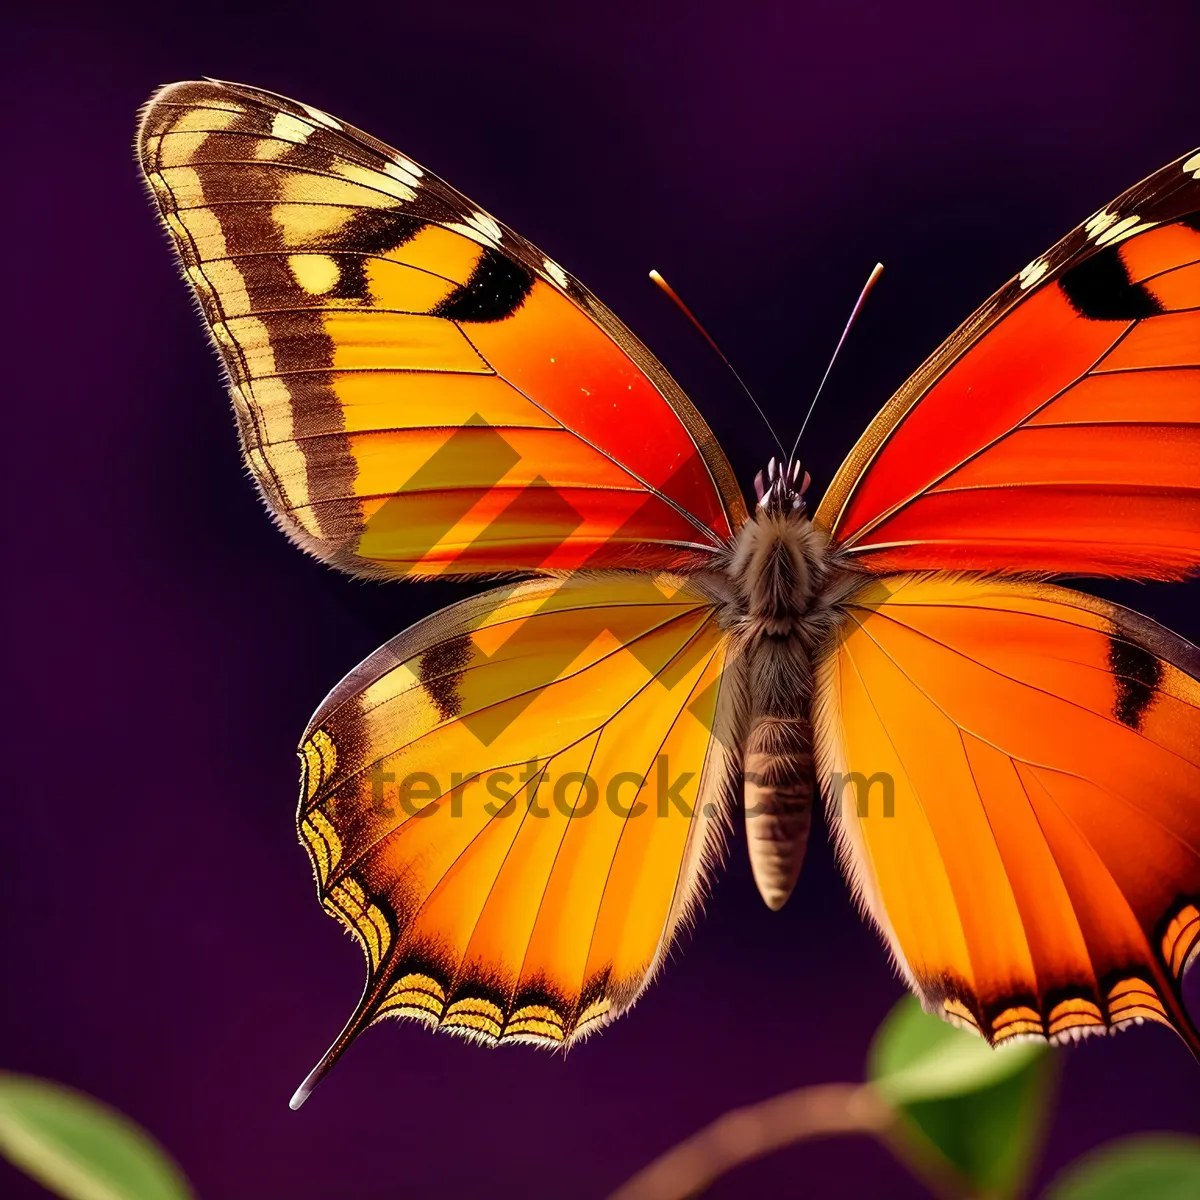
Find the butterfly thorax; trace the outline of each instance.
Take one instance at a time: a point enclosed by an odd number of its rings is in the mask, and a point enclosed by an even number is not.
[[[738,533],[727,561],[726,574],[736,647],[744,795],[749,852],[756,882],[767,906],[778,910],[790,895],[800,872],[810,830],[813,803],[817,792],[809,712],[815,656],[837,624],[837,570],[828,552],[826,540],[812,525],[803,508],[770,504],[760,507]]]

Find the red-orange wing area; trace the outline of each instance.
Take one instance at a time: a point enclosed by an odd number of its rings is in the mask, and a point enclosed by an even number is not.
[[[843,464],[816,516],[839,546],[874,571],[938,568],[1178,579],[1200,568],[1200,254],[1200,153],[1168,165],[1100,211],[999,291],[926,362],[880,413]]]
[[[603,305],[555,262],[426,170],[376,139],[312,107],[239,85],[205,81],[171,85],[154,95],[143,116],[138,149],[144,172],[227,372],[247,464],[280,525],[302,546],[344,570],[367,575],[464,575],[589,567],[677,568],[708,559],[747,516],[726,458],[700,416],[656,359]]]
[[[1044,582],[925,573],[870,581],[846,606],[846,619],[818,671],[816,735],[830,798],[830,819],[853,890],[891,947],[895,961],[928,1010],[976,1030],[994,1044],[1019,1036],[1072,1039],[1147,1020],[1169,1025],[1200,1057],[1200,1037],[1183,1001],[1182,980],[1200,942],[1200,650],[1131,610]]]

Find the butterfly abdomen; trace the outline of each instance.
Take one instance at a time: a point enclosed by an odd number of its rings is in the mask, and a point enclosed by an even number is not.
[[[812,657],[832,620],[821,600],[828,572],[824,542],[801,511],[760,510],[740,531],[728,569],[741,605],[738,623],[744,697],[743,788],[748,845],[755,881],[767,906],[778,910],[792,892],[800,871],[808,840],[816,788],[809,709],[812,686]]]
[[[810,725],[806,717],[782,718],[763,717],[752,727],[744,749],[744,797],[748,845],[753,875],[761,895],[770,908],[778,911],[790,896],[801,870],[810,832],[815,785]]]

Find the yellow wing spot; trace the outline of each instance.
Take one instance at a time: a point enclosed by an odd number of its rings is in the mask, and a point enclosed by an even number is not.
[[[300,826],[301,833],[310,848],[317,870],[319,884],[323,889],[330,875],[342,858],[343,844],[335,829],[321,810],[313,809],[303,819]]]
[[[385,916],[377,905],[368,903],[361,885],[351,876],[346,876],[330,892],[324,903],[326,909],[343,921],[359,938],[367,953],[372,969],[377,969],[390,946],[391,932]]]
[[[1034,285],[1046,275],[1049,269],[1048,263],[1043,259],[1036,259],[1028,264],[1019,274],[1018,278],[1021,290],[1026,290]]]
[[[288,257],[288,266],[297,283],[303,290],[311,295],[320,295],[331,291],[337,284],[340,278],[340,268],[336,260],[328,255],[312,254],[295,254]]]
[[[304,144],[315,130],[312,126],[290,113],[284,112],[278,112],[272,122],[271,133],[274,138],[298,144]]]
[[[326,779],[331,775],[336,766],[337,760],[336,746],[331,736],[324,729],[317,729],[311,739],[316,746],[320,754]]]
[[[1164,935],[1161,946],[1163,959],[1177,978],[1181,975],[1193,950],[1200,942],[1200,912],[1194,904],[1188,904],[1181,909],[1170,922]]]
[[[199,173],[193,166],[169,166],[160,173],[171,193],[173,205],[178,208],[190,209],[204,206],[204,192]]]
[[[435,1003],[421,993],[414,993],[406,996],[394,996],[390,995],[381,1001],[376,1011],[376,1018],[387,1017],[415,1019],[431,1027],[436,1027],[440,1019],[440,1006],[429,1007]]]
[[[413,201],[416,197],[415,185],[417,181],[408,177],[391,163],[385,164],[382,171],[349,162],[340,162],[335,168],[342,177],[352,182],[374,190],[384,192],[402,201]]]
[[[503,1027],[503,1012],[496,1004],[481,998],[466,998],[450,1004],[441,1023],[449,1028],[457,1027],[469,1029],[494,1038],[499,1036]]]
[[[301,749],[305,766],[304,779],[306,794],[304,799],[311,800],[323,784],[332,774],[336,767],[337,759],[336,745],[328,732],[318,728],[304,743]]]
[[[328,846],[313,824],[306,818],[300,823],[300,832],[309,848],[316,871],[319,885],[322,889],[327,881],[332,864]]]
[[[272,218],[286,244],[301,248],[316,239],[334,234],[342,228],[353,215],[353,209],[318,203],[278,203],[272,207]]]
[[[395,208],[393,196],[377,184],[383,175],[365,168],[356,168],[365,177],[361,181],[350,177],[354,172],[342,165],[337,167],[339,178],[302,172],[286,174],[279,181],[279,201],[311,205],[343,205],[354,209],[369,208]],[[171,168],[178,171],[187,168]]]
[[[1117,221],[1117,214],[1106,210],[1102,210],[1092,216],[1085,224],[1085,232],[1090,239],[1096,239],[1107,229]]]
[[[276,366],[273,339],[265,322],[257,316],[244,315],[239,317],[227,316],[224,325],[229,335],[235,342],[245,363],[246,368],[251,376],[266,376],[275,374]]]
[[[533,1018],[510,1021],[503,1031],[503,1037],[524,1040],[561,1042],[565,1040],[565,1036],[560,1026]]]
[[[262,138],[254,143],[254,158],[259,161],[275,161],[287,155],[294,147],[295,143],[289,141],[272,138]]]
[[[604,998],[592,1003],[580,1013],[574,1033],[578,1033],[596,1022],[601,1021],[611,1008],[611,1000]]]
[[[210,131],[182,132],[174,130],[156,139],[155,154],[160,165],[169,166],[185,163],[197,157],[199,151],[208,138]]]
[[[221,311],[228,317],[248,314],[252,306],[242,273],[233,262],[225,260],[206,263],[203,268],[195,267],[188,268],[188,275],[203,300],[208,292],[214,294],[219,301]]]
[[[195,252],[201,262],[227,256],[226,240],[219,219],[213,210],[198,207],[168,218],[168,225],[177,238],[181,253],[191,254],[191,244],[195,245]]]
[[[419,186],[419,182],[423,177],[424,173],[421,167],[405,156],[395,153],[391,162],[384,166],[384,170],[391,174],[402,173],[396,176],[415,187]]]
[[[432,977],[419,973],[410,973],[403,976],[393,984],[388,995],[396,995],[409,991],[420,991],[426,994],[440,1006],[444,1006],[446,995],[442,986]]]
[[[447,223],[447,228],[452,229],[475,241],[486,245],[499,246],[502,236],[502,232],[497,222],[490,215],[478,210],[467,218],[466,222]]]
[[[1095,237],[1096,246],[1107,246],[1139,233],[1143,232],[1154,226],[1155,222],[1143,222],[1139,216],[1131,215],[1107,227]]]
[[[225,129],[232,125],[244,111],[242,107],[228,102],[206,101],[204,107],[184,109],[172,120],[164,132],[169,134],[198,132],[207,133]]]
[[[1197,153],[1185,161],[1182,168],[1185,174],[1189,174],[1195,179],[1200,180],[1200,153]]]
[[[1169,1023],[1163,1005],[1150,985],[1143,980],[1135,977],[1118,982],[1109,992],[1108,1001],[1110,1020],[1114,1025],[1140,1018]]]
[[[565,290],[568,287],[569,279],[565,271],[555,262],[548,258],[544,258],[543,265],[546,274],[561,288]]]
[[[245,456],[259,485],[270,499],[272,508],[288,517],[313,537],[323,536],[316,513],[308,503],[305,460],[302,450],[293,442],[281,442],[270,446],[270,460],[260,447],[247,443],[245,450]],[[256,381],[247,388],[257,398],[263,390],[263,381]],[[232,364],[229,371],[234,374]]]
[[[995,1019],[992,1026],[992,1034],[995,1041],[1000,1042],[1015,1036],[1032,1034],[1041,1036],[1045,1033],[1040,1013],[1027,1006],[1014,1006],[1002,1011]]]
[[[314,809],[309,815],[309,820],[315,829],[329,846],[331,866],[336,866],[340,860],[342,852],[342,842],[333,826],[323,812],[319,809]]]
[[[948,999],[943,1001],[943,1012],[951,1023],[963,1024],[976,1031],[980,1032],[977,1020],[968,1008],[960,1001],[956,999]]]
[[[1036,1021],[1024,1022],[1015,1022],[993,1032],[992,1039],[994,1044],[998,1046],[1014,1038],[1024,1038],[1035,1037],[1040,1039],[1046,1037],[1043,1025],[1040,1020]]]
[[[1055,1006],[1050,1012],[1047,1027],[1048,1034],[1052,1037],[1063,1033],[1071,1028],[1103,1026],[1104,1022],[1102,1014],[1098,1006],[1093,1002],[1083,998],[1077,998],[1064,1001]]]
[[[439,1021],[445,1008],[445,993],[437,981],[430,977],[419,973],[408,973],[393,983],[378,1008],[377,1015],[406,1016],[434,1024]]]
[[[276,375],[250,381],[243,389],[258,411],[258,418],[252,428],[260,445],[271,448],[272,455],[278,455],[282,448],[278,444],[291,442],[295,431],[293,397],[284,377]],[[298,464],[303,475],[303,457],[301,453]]]
[[[564,1024],[562,1014],[546,1005],[527,1005],[515,1011],[504,1029],[504,1035],[529,1036],[556,1041],[564,1040]]]

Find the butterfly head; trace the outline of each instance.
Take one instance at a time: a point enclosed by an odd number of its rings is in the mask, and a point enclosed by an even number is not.
[[[765,472],[761,471],[757,474],[754,482],[758,510],[784,515],[792,513],[802,516],[805,512],[804,495],[811,482],[809,473],[804,470],[799,459],[782,462],[772,457]]]

